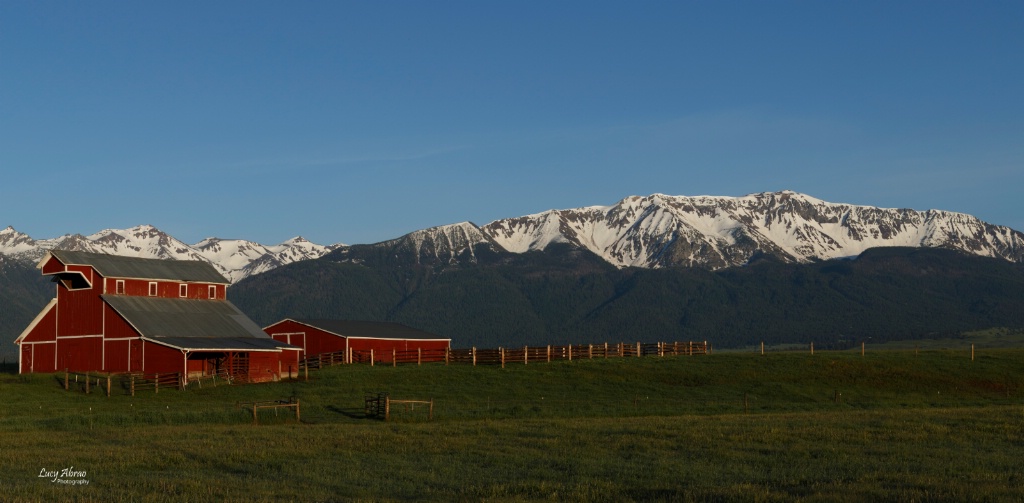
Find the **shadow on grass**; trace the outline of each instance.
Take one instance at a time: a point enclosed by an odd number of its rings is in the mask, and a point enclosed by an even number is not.
[[[376,420],[382,420],[384,418],[373,415],[368,415],[364,409],[360,408],[345,408],[334,406],[326,406],[325,410],[353,419]]]

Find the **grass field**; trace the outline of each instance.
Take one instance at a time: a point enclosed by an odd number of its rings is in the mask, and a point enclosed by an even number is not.
[[[0,375],[1,499],[5,501],[669,501],[735,500],[739,501],[846,500],[993,501],[1018,499],[1024,491],[1024,350],[994,349],[976,352],[931,350],[850,352],[724,353],[701,357],[654,357],[509,365],[505,368],[457,366],[338,366],[311,373],[308,381],[140,393],[136,397],[64,390],[53,375]],[[388,392],[395,399],[434,399],[434,419],[428,422],[425,410],[396,407],[389,423],[364,417],[363,397],[367,393]],[[260,411],[260,426],[253,426],[251,410],[236,406],[239,402],[293,398],[301,400],[301,423],[289,412]]]

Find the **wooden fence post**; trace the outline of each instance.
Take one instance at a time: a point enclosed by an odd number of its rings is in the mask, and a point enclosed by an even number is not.
[[[588,344],[588,359],[592,359],[593,357],[593,344]]]
[[[130,377],[130,392],[131,396],[135,396],[135,376],[133,373]]]
[[[636,344],[636,356],[639,357],[641,356],[641,343],[638,341]]]
[[[810,342],[810,354],[813,355],[814,353],[814,346],[813,342],[814,341]]]
[[[476,346],[472,347],[472,365],[475,366],[477,365],[477,359]]]
[[[504,368],[505,366],[505,352],[504,348],[499,348],[500,352],[501,363],[501,367]]]
[[[374,351],[372,348],[370,351],[370,363],[371,367],[374,366],[374,362],[375,358],[374,357]]]
[[[108,373],[107,378],[107,387],[106,391],[107,397],[110,397],[111,393],[111,377]]]
[[[66,368],[65,372],[64,389],[67,390],[69,389],[69,372],[67,368]]]
[[[865,353],[865,342],[862,341],[861,354],[862,357],[864,357]]]
[[[428,415],[428,420],[432,420],[434,404],[434,400],[432,397],[430,400]]]
[[[528,346],[524,346],[524,365],[528,364]]]
[[[158,393],[159,389],[160,375],[159,373],[156,374],[155,387],[155,394]]]
[[[761,345],[761,355],[764,355],[764,343],[762,340]]]
[[[296,399],[295,403],[296,419],[297,422],[301,423],[300,414],[300,400]]]
[[[608,344],[606,341],[604,344],[604,358],[607,358],[608,356]]]
[[[551,348],[550,343],[547,347],[547,362],[550,363],[551,359]]]
[[[420,365],[422,364],[422,349],[420,346],[418,349],[417,347],[418,357],[417,364]]]
[[[396,367],[397,365],[397,351],[394,347],[393,349],[393,367]]]
[[[85,393],[88,394],[90,393],[90,380],[89,373],[87,370],[85,373]]]
[[[445,363],[446,367],[449,363],[450,357],[450,347],[446,347],[445,350]]]
[[[971,346],[971,361],[974,361],[975,357],[975,346],[973,343]]]
[[[572,361],[572,345],[570,344],[566,347],[568,347],[568,360],[571,361]]]
[[[386,423],[388,420],[389,422],[390,412],[390,398],[386,394],[385,399],[384,414]]]

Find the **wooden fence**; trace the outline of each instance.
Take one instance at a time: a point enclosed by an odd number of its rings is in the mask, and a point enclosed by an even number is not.
[[[510,348],[425,349],[403,350],[351,350],[307,356],[300,364],[300,368],[307,370],[346,363],[376,365],[418,364],[433,363],[479,365],[527,364],[560,360],[653,356],[706,355],[709,351],[707,342],[683,342],[631,343],[572,345],[527,346]]]
[[[184,382],[180,373],[120,373],[74,372],[66,369],[62,380],[64,389],[81,391],[87,394],[94,392],[103,392],[109,397],[116,389],[134,396],[136,391],[152,391],[159,394],[160,389],[184,389]]]

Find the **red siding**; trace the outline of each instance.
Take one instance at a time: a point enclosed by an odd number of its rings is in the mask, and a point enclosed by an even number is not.
[[[104,340],[104,366],[103,370],[107,372],[129,372],[129,340]]]
[[[56,343],[25,343],[21,345],[21,373],[39,372],[43,373],[56,371],[55,356]]]
[[[93,282],[92,288],[80,290],[69,290],[62,284],[58,283],[57,302],[57,333],[63,336],[97,335],[102,333],[102,323],[103,303],[99,296],[102,292],[101,281]],[[84,276],[89,279],[92,275],[90,269]]]
[[[78,338],[58,338],[56,349],[57,353],[57,361],[56,368],[61,370],[66,369],[82,371],[95,371],[102,370],[103,341],[101,337],[80,337]]]
[[[39,321],[25,337],[21,342],[54,341],[56,336],[56,317],[57,311],[54,304],[43,316]]]
[[[182,372],[184,365],[184,356],[180,350],[147,341],[143,341],[145,342],[143,349],[144,357],[144,370],[146,373],[169,372]]]

